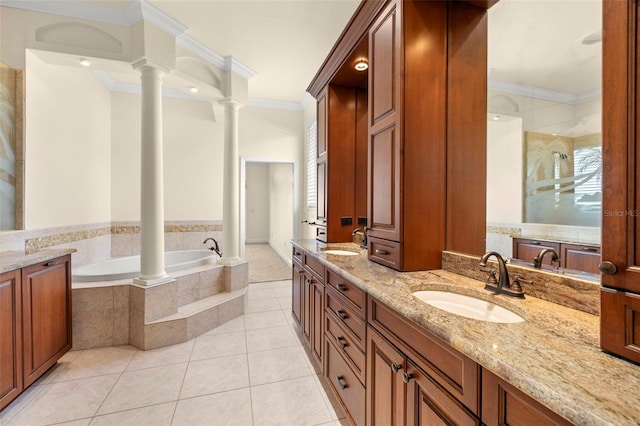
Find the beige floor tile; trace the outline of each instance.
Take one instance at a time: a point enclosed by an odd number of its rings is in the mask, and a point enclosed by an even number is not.
[[[286,319],[281,311],[272,311],[270,312],[264,312],[245,314],[245,326],[246,330],[251,330],[258,329],[281,326],[287,324]]]
[[[92,419],[93,418],[84,418],[86,419],[81,419],[73,421],[60,423],[57,423],[51,426],[85,426],[89,425]]]
[[[248,353],[291,347],[297,347],[301,345],[298,339],[294,334],[293,330],[290,326],[286,325],[285,326],[254,330],[250,330],[246,332],[247,348]]]
[[[248,299],[250,300],[254,299],[275,298],[276,296],[273,289],[268,288],[250,287],[247,292]]]
[[[181,364],[145,369],[124,372],[105,401],[100,408],[97,414],[100,415],[158,404],[177,400],[185,373],[187,364]]]
[[[42,390],[7,424],[12,425],[25,425],[32,426],[54,424],[92,417],[96,412],[118,379],[119,374],[95,377],[42,385]]]
[[[290,286],[286,286],[288,287],[284,287],[274,288],[273,291],[276,297],[291,297],[292,293],[292,290]]]
[[[278,297],[277,299],[280,305],[282,310],[284,310],[288,312],[290,312],[292,308],[292,295],[285,297]]]
[[[180,399],[188,398],[247,387],[249,386],[247,356],[243,354],[226,357],[215,358],[198,361],[194,361],[189,364],[180,395]]]
[[[72,357],[70,361],[64,358],[59,361],[56,369],[50,378],[50,382],[55,382],[120,373],[124,370],[138,351],[135,347],[129,346],[116,346],[83,350],[77,356]]]
[[[183,343],[157,349],[145,351],[138,351],[133,358],[127,368],[128,371],[177,364],[188,362],[192,353],[195,339]]]
[[[177,402],[174,401],[162,404],[156,405],[104,415],[93,418],[90,424],[92,426],[141,426],[145,425],[152,426],[158,426],[171,425],[172,418]]]
[[[233,426],[253,426],[252,416],[251,397],[249,388],[243,388],[199,397],[180,400],[177,406],[173,420],[172,426],[216,425]]]
[[[333,420],[315,383],[312,376],[305,377],[268,384],[251,388],[254,422],[255,426],[270,425],[294,425],[298,426],[322,424]]]
[[[41,392],[44,388],[44,386],[39,386],[35,385],[28,388],[6,407],[0,412],[0,425],[5,425],[32,400],[34,399],[37,394]]]
[[[259,283],[250,283],[249,286],[250,289],[254,288],[257,289],[268,289],[281,288],[285,287],[291,289],[291,284],[292,284],[290,279],[286,280],[278,281],[274,281]]]
[[[332,393],[329,395],[325,390],[325,386],[320,382],[324,379],[321,372],[313,376],[314,382],[315,382],[330,413],[332,419],[337,420],[343,420],[346,416],[343,409],[339,407],[340,405],[336,396]],[[328,392],[331,392],[329,389]]]
[[[314,374],[306,361],[306,356],[300,347],[293,347],[262,352],[255,352],[248,355],[250,384],[253,386],[306,376]]]
[[[277,298],[273,298],[257,299],[249,299],[247,305],[245,309],[245,314],[263,312],[280,310],[281,308]]]
[[[235,355],[247,353],[245,334],[244,330],[239,332],[219,334],[217,335],[205,335],[197,338],[194,347],[191,357],[191,361]]]
[[[241,315],[211,330],[203,335],[209,335],[229,333],[234,332],[241,331],[245,331],[244,315]]]

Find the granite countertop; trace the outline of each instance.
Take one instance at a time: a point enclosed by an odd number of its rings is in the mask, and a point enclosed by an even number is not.
[[[575,424],[591,425],[610,424],[617,425],[640,424],[640,367],[605,353],[599,347],[599,317],[530,296],[523,300],[494,295],[484,289],[484,282],[442,270],[400,273],[367,260],[366,251],[353,244],[325,244],[312,240],[295,240],[294,244],[317,256],[328,269],[338,273],[379,300],[436,335],[462,353]],[[448,290],[481,298],[510,309],[524,317],[525,322],[509,324],[492,323],[465,318],[430,306],[414,297],[412,291],[428,289]],[[360,252],[360,256],[345,256],[326,254],[321,249],[328,246]]]
[[[0,273],[8,272],[38,263],[47,261],[52,259],[70,254],[76,252],[76,249],[70,248],[68,249],[47,249],[31,253],[27,253],[23,251],[6,251],[0,252]]]

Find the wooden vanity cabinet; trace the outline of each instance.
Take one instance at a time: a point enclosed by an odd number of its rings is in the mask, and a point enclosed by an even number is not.
[[[482,375],[482,422],[488,426],[499,426],[503,425],[524,426],[571,425],[570,422],[555,413],[487,370],[483,370]]]
[[[367,336],[367,401],[368,425],[436,425],[440,424],[479,425],[480,383],[480,367],[474,362],[418,327],[374,299],[370,298],[369,329]]]
[[[532,264],[534,260],[541,250],[548,249],[552,249],[557,253],[559,257],[561,256],[560,243],[535,239],[517,238],[513,238],[512,245],[513,243],[513,258],[522,260]],[[551,256],[547,254],[542,262],[546,265],[552,265],[551,260]]]
[[[305,283],[304,271],[302,266],[296,262],[294,258],[292,269],[292,315],[295,321],[301,326],[302,324],[302,316],[303,298],[304,292],[303,287]]]
[[[567,243],[563,242],[521,238],[513,238],[513,258],[532,263],[534,258],[544,249],[552,249],[559,255],[559,263],[552,263],[550,254],[544,257],[543,262],[546,265],[557,265],[563,268],[597,274],[601,273],[598,268],[601,260],[600,251],[600,247],[587,244]]]
[[[603,104],[603,183],[602,253],[601,330],[601,347],[605,350],[626,358],[640,364],[640,351],[638,347],[640,324],[637,299],[640,294],[640,161],[638,113],[640,109],[640,74],[637,67],[640,56],[640,44],[638,36],[640,3],[628,0],[624,1],[603,1],[603,10],[603,72],[602,100]]]
[[[0,280],[0,410],[4,407],[35,381],[51,367],[72,347],[71,272],[70,263],[71,259],[68,255],[2,274]]]
[[[21,321],[21,301],[20,270],[5,273],[0,275],[0,388],[0,410],[6,406],[22,392],[23,388],[22,361],[22,350],[21,339],[22,333],[20,325]]]

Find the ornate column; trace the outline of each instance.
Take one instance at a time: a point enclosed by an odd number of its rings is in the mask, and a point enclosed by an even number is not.
[[[239,195],[240,191],[239,182],[238,130],[238,110],[242,105],[232,98],[226,98],[218,102],[225,107],[224,160],[223,205],[223,224],[222,257],[219,261],[220,264],[231,265],[237,263],[241,260],[239,255],[240,251],[240,226]]]
[[[164,215],[163,170],[162,111],[162,78],[167,70],[146,60],[142,59],[132,65],[141,72],[141,207],[140,224],[141,243],[140,250],[141,256],[140,275],[134,282],[141,285],[150,286],[173,280],[165,273],[164,256]]]

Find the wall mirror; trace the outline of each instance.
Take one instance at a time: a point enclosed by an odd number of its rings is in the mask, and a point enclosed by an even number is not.
[[[602,0],[563,0],[557,1],[523,0],[501,0],[489,10],[488,27],[487,193],[487,248],[511,258],[513,238],[519,237],[600,246],[602,147],[601,140]]]

